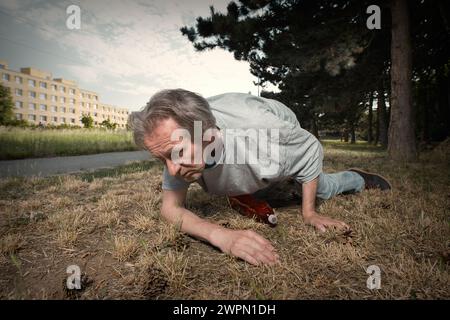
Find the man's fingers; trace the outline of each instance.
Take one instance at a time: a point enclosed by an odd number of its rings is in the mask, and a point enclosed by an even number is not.
[[[247,248],[237,250],[236,256],[237,256],[252,264],[257,266],[261,264],[261,263],[266,264],[272,264],[275,262],[270,260],[270,259],[260,252],[254,249],[255,248],[245,247]]]
[[[270,242],[261,236],[254,232],[249,230],[247,230],[247,235],[251,238],[255,240],[262,245],[268,247],[271,251],[275,251],[275,249]]]
[[[326,232],[326,229],[324,225],[320,223],[318,224],[316,224],[316,228],[321,232]]]
[[[277,259],[276,255],[272,252],[268,250],[267,251],[267,247],[256,242],[252,239],[248,237],[243,245],[244,246],[243,250],[250,251],[255,258],[255,256],[261,259],[258,260],[263,260],[264,263],[268,263],[275,262]]]
[[[241,258],[246,261],[253,265],[259,265],[259,263],[257,259],[255,258],[250,254],[244,251],[240,250],[239,250],[236,255],[237,257]]]
[[[265,264],[272,265],[276,262],[276,261],[275,257],[269,257],[262,252],[256,252],[257,259]]]
[[[342,226],[346,229],[350,229],[350,226],[343,222],[341,222]]]
[[[335,221],[334,225],[339,229],[349,229],[350,227],[345,223],[341,221]]]

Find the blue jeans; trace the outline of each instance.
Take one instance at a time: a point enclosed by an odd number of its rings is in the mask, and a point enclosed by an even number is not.
[[[364,180],[359,174],[351,171],[342,171],[335,173],[328,174],[322,172],[318,177],[318,184],[316,197],[326,200],[338,194],[347,193],[354,193],[362,191],[365,185]],[[291,179],[291,183],[284,181],[264,189],[260,190],[253,194],[256,197],[262,199],[273,199],[282,200],[294,193],[301,197],[301,185]]]
[[[328,174],[322,172],[319,176],[318,184],[317,189],[317,197],[325,200],[330,198],[336,195],[348,192],[350,193],[359,192],[363,190],[365,185],[364,180],[360,175],[354,172],[350,171],[342,171],[336,173]]]

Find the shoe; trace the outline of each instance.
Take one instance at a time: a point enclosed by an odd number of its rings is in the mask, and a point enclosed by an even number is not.
[[[365,189],[375,189],[388,190],[392,189],[391,184],[388,182],[389,181],[380,175],[374,173],[370,173],[362,170],[360,169],[353,168],[348,170],[349,171],[355,172],[361,176],[364,180],[365,184]]]
[[[272,227],[275,227],[277,224],[277,218],[275,213],[273,209],[266,201],[262,200],[256,198],[250,194],[245,194],[247,195],[231,196],[228,197],[228,201],[231,207],[238,212],[243,215],[252,218],[256,218],[258,221],[266,223]]]

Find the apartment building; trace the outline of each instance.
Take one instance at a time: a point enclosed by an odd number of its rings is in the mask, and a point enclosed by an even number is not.
[[[53,124],[57,125],[61,124],[78,125],[82,126],[81,118],[84,113],[92,116],[95,125],[99,125],[102,121],[109,119],[113,123],[117,123],[119,128],[125,128],[130,110],[126,108],[109,105],[100,102],[99,95],[95,92],[79,88],[74,81],[58,78],[53,78],[51,73],[34,68],[28,67],[20,69],[20,72],[8,69],[8,65],[6,61],[0,60],[1,85],[9,88],[15,105],[15,114],[16,118],[26,120],[31,123],[40,124]]]

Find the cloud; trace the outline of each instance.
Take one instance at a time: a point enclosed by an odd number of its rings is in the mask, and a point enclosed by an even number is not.
[[[99,76],[98,72],[94,67],[90,66],[70,65],[66,65],[65,68],[74,75],[75,75],[77,79],[81,79],[85,82],[94,83],[99,81]]]
[[[246,92],[250,90],[256,91],[253,82],[255,78],[249,71],[249,63],[236,61],[231,53],[219,49],[202,52],[196,52],[189,41],[181,35],[179,28],[186,24],[193,24],[197,16],[209,15],[209,6],[213,4],[218,11],[224,11],[229,1],[205,1],[197,0],[185,1],[179,0],[150,2],[141,0],[125,1],[112,1],[78,1],[81,11],[81,30],[68,30],[65,26],[65,8],[72,3],[59,1],[31,4],[27,1],[21,1],[22,5],[11,5],[7,7],[18,15],[20,11],[24,19],[40,24],[36,31],[43,39],[56,41],[65,53],[70,52],[76,60],[83,61],[81,65],[67,64],[65,67],[76,79],[84,83],[96,83],[109,90],[139,97],[146,102],[148,96],[158,89],[180,87],[195,91],[207,96],[229,91]]]

